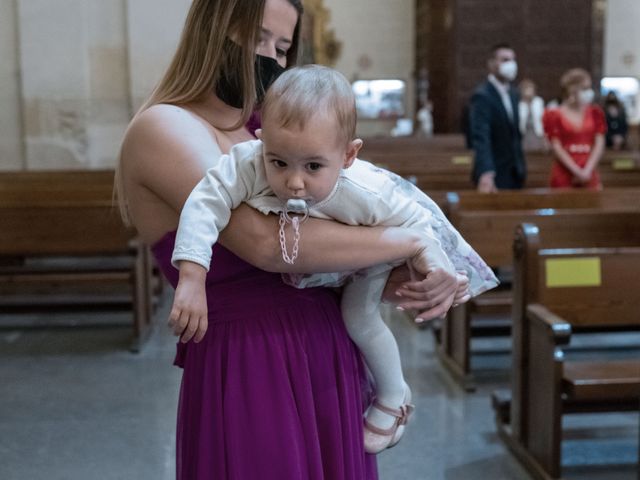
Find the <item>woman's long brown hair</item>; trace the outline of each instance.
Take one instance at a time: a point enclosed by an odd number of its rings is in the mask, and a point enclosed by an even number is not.
[[[258,42],[265,4],[265,0],[194,0],[189,10],[178,46],[173,58],[164,75],[148,99],[142,106],[136,115],[156,104],[184,105],[203,100],[215,87],[222,71],[240,68],[240,74],[243,103],[241,119],[234,126],[223,128],[229,130],[237,129],[246,123],[255,107],[256,99],[256,91],[254,67],[255,55],[255,47]],[[116,169],[114,188],[114,196],[117,200],[122,218],[128,224],[132,223],[124,190],[120,153],[120,160]],[[301,17],[303,10],[301,0],[287,0],[299,13],[292,40],[292,44],[287,53],[287,65],[295,65],[298,57]],[[230,36],[242,47],[236,55],[231,54],[224,49],[225,40]]]

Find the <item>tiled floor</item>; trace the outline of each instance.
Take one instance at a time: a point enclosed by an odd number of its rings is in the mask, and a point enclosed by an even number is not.
[[[143,352],[137,356],[128,352],[129,332],[126,315],[93,316],[93,322],[107,324],[90,328],[0,329],[0,479],[5,480],[148,480],[172,479],[174,470],[174,422],[180,371],[171,365],[175,341],[164,326],[164,315],[161,311],[153,337]],[[452,381],[437,361],[430,331],[416,329],[406,318],[392,315],[391,324],[401,346],[406,376],[412,387],[418,411],[404,439],[397,447],[378,456],[381,480],[517,480],[530,478],[496,436],[489,396],[492,390],[506,385],[509,357],[502,349],[506,342],[478,344],[484,353],[473,358],[480,372],[478,392],[467,395]],[[567,437],[564,443],[565,480],[632,480],[637,478],[638,415],[570,416],[566,423]],[[85,321],[86,317],[67,315],[56,320],[62,323]],[[46,317],[33,317],[28,323],[40,322]]]

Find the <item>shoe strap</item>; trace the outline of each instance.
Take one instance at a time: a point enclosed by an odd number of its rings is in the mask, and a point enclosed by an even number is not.
[[[375,401],[372,406],[372,407],[396,418],[396,419],[392,426],[387,429],[383,429],[372,424],[367,420],[365,418],[365,424],[368,430],[379,435],[391,435],[396,431],[398,426],[406,425],[409,417],[416,407],[412,404],[403,404],[398,408],[394,408],[384,405],[377,401]]]

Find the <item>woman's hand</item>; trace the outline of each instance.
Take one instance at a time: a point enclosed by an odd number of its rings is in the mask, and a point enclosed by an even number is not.
[[[581,185],[584,185],[585,183],[589,183],[589,180],[591,180],[592,169],[588,168],[589,167],[585,167],[580,169],[579,169],[575,176],[576,181]]]
[[[580,186],[586,184],[590,181],[591,175],[592,172],[587,170],[587,168],[582,168],[577,171],[574,175],[573,180],[573,184],[576,185]]]
[[[206,291],[206,270],[201,266],[195,263],[187,261],[181,261],[179,282],[175,293],[174,300],[168,323],[176,336],[180,336],[181,343],[186,343],[192,339],[197,343],[203,339],[208,325]]]
[[[384,299],[398,304],[398,308],[418,311],[415,321],[419,323],[444,316],[457,298],[459,302],[466,301],[468,285],[459,289],[459,282],[458,276],[446,255],[437,243],[429,241],[422,244],[414,256],[408,260],[406,266],[396,268],[391,274],[383,293]],[[464,284],[464,279],[459,281]]]

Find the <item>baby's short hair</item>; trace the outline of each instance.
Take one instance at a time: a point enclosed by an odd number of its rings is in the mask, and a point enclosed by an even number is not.
[[[336,123],[336,132],[338,141],[347,143],[354,139],[357,119],[355,99],[350,83],[342,74],[330,68],[318,65],[307,65],[287,70],[270,86],[263,101],[261,111],[263,124],[272,121],[278,121],[283,129],[293,127],[304,129],[307,120],[318,113],[331,114],[335,115]]]

